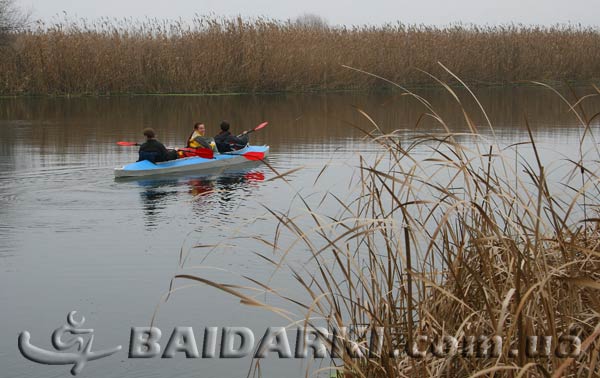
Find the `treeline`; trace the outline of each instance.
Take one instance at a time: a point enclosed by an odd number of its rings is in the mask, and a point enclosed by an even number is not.
[[[435,79],[418,70],[423,70],[446,80],[453,80],[436,62],[441,62],[465,81],[476,84],[502,84],[528,80],[561,81],[587,81],[600,79],[600,29],[576,26],[532,27],[517,25],[490,27],[459,25],[444,28],[390,24],[384,26],[330,27],[326,25],[306,25],[260,18],[251,20],[198,17],[190,22],[147,19],[142,21],[106,19],[48,24],[38,23],[35,27],[13,34],[10,43],[0,47],[0,94],[111,94],[134,93],[214,93],[370,89],[388,85],[380,79],[348,69],[344,65],[364,70],[403,85],[420,85],[435,84]]]

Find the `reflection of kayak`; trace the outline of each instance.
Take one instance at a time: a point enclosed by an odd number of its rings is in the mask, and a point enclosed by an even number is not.
[[[115,168],[115,177],[140,177],[182,172],[195,172],[233,166],[250,161],[256,161],[264,159],[268,154],[269,150],[269,146],[248,146],[243,149],[222,154],[215,154],[214,158],[210,159],[199,157],[190,157],[164,162],[154,164],[146,160],[129,164],[119,168]]]

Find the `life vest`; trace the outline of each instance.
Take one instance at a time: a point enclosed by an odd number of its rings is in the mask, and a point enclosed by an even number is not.
[[[196,131],[194,131],[188,140],[186,148],[210,148],[216,151],[216,146],[213,138],[208,137],[201,135]]]

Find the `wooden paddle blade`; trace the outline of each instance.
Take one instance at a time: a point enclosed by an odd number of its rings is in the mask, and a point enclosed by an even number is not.
[[[120,141],[115,143],[118,145],[121,146],[138,146],[139,144],[135,142],[130,142]]]
[[[253,161],[259,161],[264,159],[265,155],[263,152],[249,151],[251,152],[247,152],[242,155],[243,156],[247,159]]]

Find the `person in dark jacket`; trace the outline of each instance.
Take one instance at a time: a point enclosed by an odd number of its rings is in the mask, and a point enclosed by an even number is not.
[[[146,142],[141,145],[139,151],[139,157],[138,161],[147,160],[154,163],[165,161],[173,160],[177,159],[177,152],[174,150],[167,150],[165,146],[160,142],[156,138],[155,131],[151,128],[146,128],[143,132],[144,136],[147,138]]]
[[[230,130],[230,125],[227,121],[223,121],[220,126],[221,130],[219,134],[214,137],[214,140],[217,146],[218,151],[222,153],[240,149],[245,147],[249,141],[246,130],[241,136],[235,136],[231,134]]]

